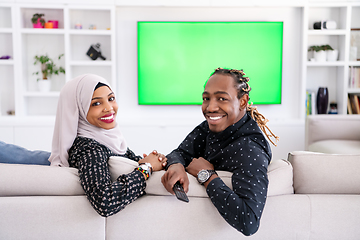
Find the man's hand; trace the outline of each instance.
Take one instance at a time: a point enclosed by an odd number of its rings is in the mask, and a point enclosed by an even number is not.
[[[170,166],[163,176],[162,175],[161,181],[167,191],[174,195],[173,186],[178,180],[183,187],[185,192],[188,192],[189,180],[184,167],[182,164],[178,163],[170,165]]]
[[[195,177],[197,177],[198,172],[204,169],[207,170],[214,170],[214,167],[210,162],[205,159],[201,157],[197,158],[193,158],[193,159],[186,169],[187,172]]]
[[[208,161],[205,159],[201,157],[197,158],[193,158],[193,159],[186,169],[187,172],[197,178],[197,174],[202,170],[214,170],[214,166]],[[203,184],[206,189],[208,185],[214,178],[218,177],[216,176],[218,175],[214,174]]]

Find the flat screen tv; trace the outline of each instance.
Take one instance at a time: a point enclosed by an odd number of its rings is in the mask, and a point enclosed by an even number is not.
[[[219,67],[228,68],[243,69],[246,74],[245,76],[250,78],[249,84],[252,89],[250,93],[250,102],[257,104],[281,104],[282,76],[283,23],[284,22],[167,22],[140,21],[137,23],[138,51],[138,105],[197,105],[202,103],[202,93],[204,89],[204,84],[214,70]]]

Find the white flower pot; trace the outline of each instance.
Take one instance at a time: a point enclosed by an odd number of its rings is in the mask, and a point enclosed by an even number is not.
[[[38,86],[38,90],[41,92],[49,92],[51,88],[51,81],[49,79],[45,80],[41,80],[43,79],[37,81]]]
[[[335,50],[327,50],[326,53],[326,57],[327,61],[337,61],[338,57],[338,50],[334,49]]]
[[[317,52],[315,50],[314,53],[314,57],[316,62],[322,62],[326,61],[326,55],[327,57],[326,51],[322,50]]]

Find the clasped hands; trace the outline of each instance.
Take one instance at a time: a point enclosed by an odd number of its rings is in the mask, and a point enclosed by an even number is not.
[[[139,160],[138,164],[146,163],[150,163],[152,167],[152,171],[158,171],[163,170],[167,163],[167,159],[164,154],[159,153],[155,150],[153,150],[149,155],[145,154],[143,154],[144,159]]]
[[[184,166],[180,163],[172,164],[164,174],[161,179],[162,182],[167,191],[171,193],[171,194],[175,194],[174,193],[172,189],[175,184],[178,180],[183,187],[185,192],[188,192],[189,186],[189,180],[186,171],[195,177],[197,177],[198,172],[204,169],[209,170],[214,170],[214,166],[208,161],[205,159],[201,157],[197,158],[193,158],[191,162],[186,168],[185,170]]]

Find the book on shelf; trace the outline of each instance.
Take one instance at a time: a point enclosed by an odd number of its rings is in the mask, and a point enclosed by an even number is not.
[[[350,68],[349,66],[349,88],[360,88],[360,68],[358,67],[351,66]]]
[[[358,95],[354,94],[348,94],[348,101],[347,106],[348,114],[360,114],[360,97]]]
[[[306,93],[306,115],[311,115],[316,114],[315,109],[315,103],[316,99],[315,92],[311,90],[307,90]]]

